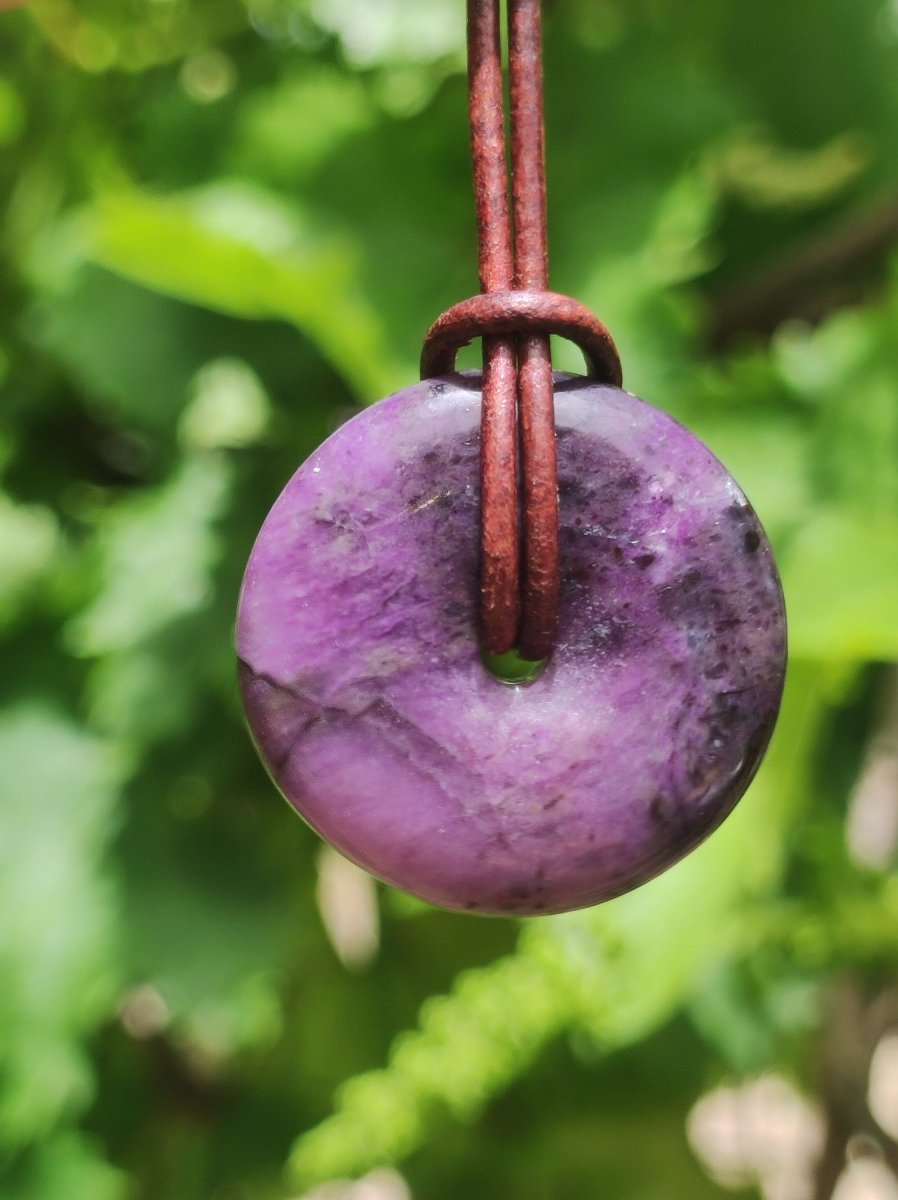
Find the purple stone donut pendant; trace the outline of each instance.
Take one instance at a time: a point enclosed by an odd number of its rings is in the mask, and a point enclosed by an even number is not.
[[[529,685],[504,685],[485,669],[478,646],[480,376],[472,373],[427,380],[389,397],[343,425],[294,473],[259,533],[246,570],[236,626],[242,693],[253,738],[278,788],[310,825],[346,856],[387,882],[439,906],[481,913],[531,915],[564,911],[609,899],[652,878],[702,841],[733,809],[758,767],[776,719],[785,672],[785,618],[781,588],[766,536],[740,488],[707,448],[674,420],[626,392],[577,377],[555,377],[562,586],[556,649],[541,675]]]

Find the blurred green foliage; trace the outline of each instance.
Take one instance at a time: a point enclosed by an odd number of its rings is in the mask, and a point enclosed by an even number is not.
[[[242,567],[264,513],[297,463],[354,408],[412,380],[425,326],[477,286],[466,130],[462,0],[40,0],[0,15],[0,176],[5,197],[0,288],[0,575],[2,824],[0,886],[0,1195],[5,1200],[269,1200],[387,1165],[402,1171],[414,1197],[534,1200],[560,1196],[651,1200],[772,1193],[760,1167],[728,1173],[688,1147],[686,1117],[708,1089],[775,1071],[818,1106],[826,1143],[813,1195],[829,1197],[849,1134],[870,1133],[893,1165],[898,1148],[867,1108],[866,1074],[876,1041],[862,1012],[888,995],[898,959],[898,705],[892,700],[898,649],[898,16],[892,0],[556,0],[545,8],[552,285],[589,303],[615,330],[630,387],[692,426],[733,469],[776,541],[789,607],[792,661],[783,715],[768,761],[736,815],[687,862],[630,896],[591,911],[522,924],[449,915],[337,874],[337,900],[369,924],[366,945],[342,943],[317,841],[275,796],[241,727],[230,634]],[[832,1081],[827,1045],[863,1042],[857,1070]],[[402,1197],[398,1175],[372,1175],[354,1200]],[[555,362],[576,370],[576,354],[559,344]],[[848,991],[861,999],[848,1013],[831,999]]]

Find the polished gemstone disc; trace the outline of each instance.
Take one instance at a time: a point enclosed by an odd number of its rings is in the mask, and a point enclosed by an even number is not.
[[[605,900],[650,879],[701,841],[731,811],[755,772],[774,725],[784,677],[785,625],[781,588],[764,532],[739,487],[706,447],[671,418],[623,391],[567,376],[556,381],[562,594],[556,650],[542,674],[529,685],[511,686],[494,679],[482,664],[477,638],[480,377],[456,376],[419,383],[370,408],[341,427],[294,475],[269,514],[250,557],[236,626],[243,695],[252,735],[276,784],[301,815],[340,851],[384,880],[438,905],[487,913],[552,913]]]

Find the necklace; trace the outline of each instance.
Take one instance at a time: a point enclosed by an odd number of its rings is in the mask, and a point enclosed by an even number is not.
[[[612,339],[600,321],[572,299],[547,291],[539,0],[508,0],[512,198],[506,184],[498,0],[469,0],[469,88],[482,293],[444,312],[425,337],[421,380],[342,425],[292,477],[264,523],[246,570],[236,626],[242,692],[252,735],[269,772],[292,805],[344,854],[391,884],[451,909],[522,915],[563,911],[609,899],[651,878],[700,842],[729,814],[759,766],[778,712],[785,667],[785,618],[778,576],[764,531],[738,485],[704,445],[671,418],[621,389],[620,365]],[[552,375],[549,333],[567,335],[584,350],[587,376]],[[483,337],[484,373],[455,373],[456,350],[476,336]],[[517,655],[519,682],[497,680],[493,671],[509,651]]]

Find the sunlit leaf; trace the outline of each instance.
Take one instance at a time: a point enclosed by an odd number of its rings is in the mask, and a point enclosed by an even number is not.
[[[347,238],[319,237],[299,227],[294,214],[269,197],[244,185],[219,183],[193,196],[163,199],[130,191],[104,197],[84,217],[86,252],[94,262],[142,284],[209,308],[249,319],[278,318],[291,322],[314,343],[364,398],[373,399],[390,391],[402,375],[392,363],[379,320],[355,285],[355,251]]]
[[[828,660],[898,660],[898,518],[878,518],[823,508],[798,531],[783,560],[783,576],[790,623],[790,643],[794,654]]]

